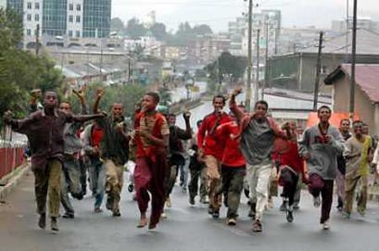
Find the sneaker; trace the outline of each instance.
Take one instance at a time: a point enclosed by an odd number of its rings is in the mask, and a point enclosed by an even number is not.
[[[300,208],[298,204],[299,203],[294,203],[293,208],[295,210],[299,210]]]
[[[128,187],[128,192],[131,192],[129,193],[133,192],[134,188],[133,184],[129,184]]]
[[[293,212],[291,210],[287,210],[286,213],[286,218],[287,222],[291,223],[291,221],[292,223],[294,219],[293,215]]]
[[[74,214],[72,213],[65,212],[62,216],[62,218],[69,219],[73,219],[74,218]]]
[[[166,206],[167,208],[171,208],[172,206],[171,200],[169,196],[166,200]]]
[[[327,221],[325,221],[322,225],[323,230],[329,230],[330,228],[330,223],[328,219]]]
[[[106,207],[108,210],[112,210],[113,208],[113,198],[112,197],[108,195],[106,203]]]
[[[342,215],[344,219],[350,219],[351,214],[348,212],[343,212]]]
[[[219,217],[219,211],[218,210],[214,210],[212,214],[212,218],[214,219],[218,219]]]
[[[318,208],[319,206],[320,208],[321,202],[320,196],[315,196],[317,197],[313,197],[313,203],[314,207]]]
[[[360,209],[357,210],[359,214],[361,217],[365,217],[365,211],[363,210],[358,210]]]
[[[161,215],[162,220],[163,219],[167,219],[167,214],[163,212]]]
[[[55,232],[58,232],[59,230],[57,222],[57,218],[56,217],[52,217],[51,220],[51,230]]]
[[[115,217],[120,217],[121,215],[120,211],[118,210],[120,209],[115,209],[114,211],[113,209],[112,216]]]
[[[285,200],[283,200],[282,204],[281,204],[279,209],[281,210],[279,211],[286,212],[287,210],[287,203],[289,203]]]
[[[195,198],[193,196],[189,196],[189,204],[191,205],[195,205]]]
[[[44,229],[46,228],[46,214],[44,213],[42,214],[41,214],[39,218],[38,223],[39,228]]]
[[[209,203],[206,197],[207,196],[203,196],[201,197],[199,202],[203,204],[208,204]]]
[[[101,208],[97,207],[94,209],[94,213],[102,213],[103,211]]]
[[[235,218],[227,218],[226,223],[227,225],[231,226],[235,226],[237,222]]]
[[[252,227],[253,232],[262,232],[262,225],[260,221],[259,220],[255,220],[253,224],[253,229]]]

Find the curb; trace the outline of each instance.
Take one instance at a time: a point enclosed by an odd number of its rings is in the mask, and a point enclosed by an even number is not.
[[[0,186],[0,203],[4,203],[5,198],[13,191],[22,180],[22,179],[29,170],[30,164],[26,162],[13,171],[9,176],[5,177],[6,181],[4,186]]]

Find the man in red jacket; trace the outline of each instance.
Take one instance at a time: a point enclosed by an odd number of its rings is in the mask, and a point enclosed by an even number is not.
[[[213,218],[219,218],[219,209],[221,206],[221,196],[217,194],[217,188],[220,184],[221,179],[219,170],[220,168],[220,163],[223,153],[223,147],[219,143],[215,133],[218,126],[231,121],[231,117],[222,110],[225,105],[225,96],[218,95],[213,98],[213,103],[214,111],[210,114],[204,117],[203,122],[198,131],[198,140],[199,154],[200,158],[203,158],[206,166],[207,182],[207,187],[209,199],[209,206],[208,213],[212,215]]]
[[[243,182],[246,171],[246,162],[244,156],[243,156],[239,146],[239,141],[233,136],[239,132],[239,126],[235,120],[221,125],[217,129],[216,134],[219,139],[220,144],[224,146],[223,156],[221,161],[222,191],[218,191],[223,193],[225,197],[224,200],[225,204],[228,208],[227,213],[226,224],[232,226],[236,225],[241,194],[243,187]],[[240,108],[244,110],[244,106]]]

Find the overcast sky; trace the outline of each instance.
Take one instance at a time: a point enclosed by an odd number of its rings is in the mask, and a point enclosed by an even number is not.
[[[209,24],[214,31],[227,31],[227,22],[233,20],[244,12],[247,12],[247,3],[242,0],[112,0],[112,17],[119,17],[125,22],[133,17],[143,20],[149,11],[156,10],[157,21],[165,23],[169,30],[176,30],[180,22],[189,21],[192,25],[197,24]],[[346,6],[347,0],[257,0],[252,2],[260,4],[258,9],[278,9],[282,11],[282,21],[284,27],[301,26],[307,26],[314,25],[320,28],[330,28],[332,19],[341,19],[346,17]],[[371,17],[379,22],[379,0],[358,0],[358,14],[362,17]],[[349,0],[350,4],[350,15],[352,15],[353,0]]]

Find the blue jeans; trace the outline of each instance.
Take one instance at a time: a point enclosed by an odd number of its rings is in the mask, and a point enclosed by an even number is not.
[[[89,168],[88,167],[89,172],[90,184],[92,192],[95,198],[95,202],[94,207],[99,209],[101,205],[104,197],[105,180],[105,172],[103,162],[98,159],[94,158],[91,158]]]

